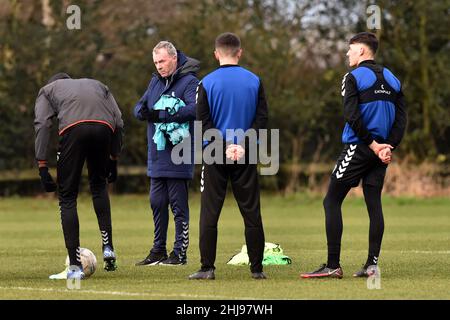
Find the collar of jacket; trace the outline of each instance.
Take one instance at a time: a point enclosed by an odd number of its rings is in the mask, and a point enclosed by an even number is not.
[[[373,60],[365,60],[361,62],[357,67],[366,67],[370,69],[376,73],[382,73],[384,68],[383,66],[378,64]]]
[[[364,64],[374,65],[377,63],[373,60],[365,60],[361,62],[358,64],[358,67],[363,65]]]
[[[239,67],[239,65],[237,64],[225,64],[220,66],[217,68],[222,68],[235,67]]]

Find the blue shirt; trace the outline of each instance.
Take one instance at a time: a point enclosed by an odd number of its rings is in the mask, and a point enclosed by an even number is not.
[[[259,77],[241,66],[235,65],[224,65],[209,74],[202,80],[202,84],[207,96],[210,112],[211,119],[215,127],[220,131],[227,141],[232,141],[226,138],[226,129],[241,129],[245,131],[252,127],[252,124],[255,119],[258,101],[260,86],[260,81]]]

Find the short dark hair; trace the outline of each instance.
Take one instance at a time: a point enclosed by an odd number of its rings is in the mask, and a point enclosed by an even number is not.
[[[221,34],[216,38],[215,43],[215,47],[216,49],[220,49],[226,53],[227,54],[235,57],[241,47],[241,42],[239,37],[235,34],[228,32],[225,33]]]
[[[47,84],[49,84],[57,80],[64,79],[71,79],[71,77],[66,73],[62,72],[54,74],[48,81]]]
[[[362,32],[357,34],[350,39],[349,44],[361,43],[364,44],[369,47],[369,48],[375,56],[378,48],[378,40],[375,34],[368,32]]]

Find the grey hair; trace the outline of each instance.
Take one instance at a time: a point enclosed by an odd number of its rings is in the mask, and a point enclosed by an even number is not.
[[[161,49],[166,49],[167,51],[170,56],[177,56],[177,51],[175,47],[171,42],[167,41],[160,41],[155,47],[154,46],[153,53]]]

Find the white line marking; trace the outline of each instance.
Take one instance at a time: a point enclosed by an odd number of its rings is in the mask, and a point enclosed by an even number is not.
[[[390,253],[395,252],[403,254],[450,254],[450,251],[429,251],[409,250],[383,250],[382,248],[382,253],[384,252],[388,252]],[[324,249],[313,249],[309,250],[305,249],[302,249],[302,251],[322,252],[326,252],[328,250]],[[354,250],[348,249],[344,251],[361,252],[367,252],[367,250]]]
[[[424,254],[450,254],[450,251],[421,251],[415,250],[411,250],[409,251],[399,251],[402,253],[407,253]]]
[[[231,297],[227,296],[205,295],[196,295],[180,293],[181,294],[168,294],[144,293],[112,291],[83,290],[56,289],[54,288],[43,288],[21,287],[0,287],[0,290],[7,290],[30,291],[44,292],[67,293],[77,293],[94,294],[98,294],[118,296],[149,297],[181,298],[204,299],[217,299],[224,300],[228,299],[235,300],[260,300],[260,298],[250,297]]]

